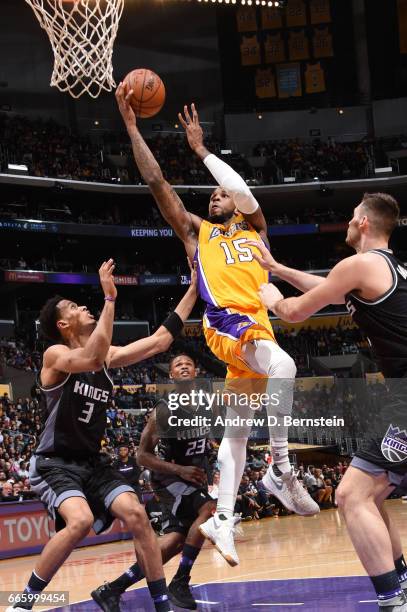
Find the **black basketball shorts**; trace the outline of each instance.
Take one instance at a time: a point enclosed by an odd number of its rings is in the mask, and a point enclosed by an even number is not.
[[[366,448],[357,452],[352,460],[351,465],[374,475],[379,475],[384,472],[386,472],[390,483],[407,491],[407,459],[400,462],[392,461],[383,454],[383,449],[386,453],[386,449],[383,446],[383,440],[371,440]]]
[[[399,379],[386,379],[387,392],[380,400],[379,412],[371,418],[377,422],[376,427],[376,433],[367,439],[365,447],[357,451],[351,465],[362,470],[375,475],[385,472],[391,484],[404,489],[407,488],[407,376]],[[372,423],[373,430],[376,423]]]
[[[66,499],[74,497],[82,497],[87,501],[94,516],[93,530],[98,534],[105,530],[112,524],[114,517],[110,514],[109,509],[114,500],[122,493],[129,492],[135,494],[134,490],[116,470],[110,466],[110,457],[100,455],[82,460],[76,460],[53,456],[33,455],[30,461],[29,475],[31,486],[46,507],[50,515],[55,521],[56,532],[63,528],[65,524],[57,509]]]
[[[182,481],[177,481],[160,489],[156,489],[162,511],[162,516],[161,520],[162,526],[162,530],[164,534],[177,532],[186,535],[198,516],[200,510],[202,506],[209,502],[214,502],[206,488],[197,488]]]

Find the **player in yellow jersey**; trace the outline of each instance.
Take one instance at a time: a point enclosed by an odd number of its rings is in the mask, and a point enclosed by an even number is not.
[[[142,176],[148,185],[163,216],[183,242],[189,259],[197,259],[200,295],[207,305],[204,317],[204,331],[208,346],[216,356],[227,364],[228,370],[227,378],[233,383],[250,379],[278,379],[282,399],[277,407],[267,406],[268,412],[279,419],[291,411],[293,390],[296,368],[292,358],[277,345],[267,313],[258,295],[260,285],[267,281],[266,273],[257,262],[247,241],[260,238],[268,245],[266,221],[260,207],[243,179],[228,165],[207,150],[203,143],[203,133],[195,106],[191,105],[191,114],[186,106],[179,116],[192,149],[203,161],[219,185],[210,196],[208,220],[203,219],[187,211],[173,188],[164,178],[160,168],[137,128],[135,115],[128,102],[131,93],[120,83],[116,93],[117,102],[131,140],[136,163]],[[234,516],[234,506],[246,459],[246,446],[251,428],[243,424],[239,427],[226,429],[219,451],[220,481],[216,515],[200,527],[202,533],[211,540],[229,563],[235,566],[239,561],[234,545],[234,531],[238,520]],[[320,509],[296,479],[288,459],[288,428],[279,422],[280,426],[269,428],[273,463],[263,480],[267,489],[279,498],[286,507],[300,514],[309,515],[317,513]],[[250,408],[239,409],[239,417],[250,417]],[[238,408],[230,406],[227,410],[235,417]]]

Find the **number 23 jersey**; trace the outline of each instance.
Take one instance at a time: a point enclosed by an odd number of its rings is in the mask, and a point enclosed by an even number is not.
[[[157,434],[160,438],[159,453],[162,459],[167,462],[172,462],[178,465],[199,467],[207,472],[208,466],[207,438],[210,434],[211,429],[208,421],[204,421],[203,417],[210,418],[211,412],[201,405],[197,409],[180,407],[171,411],[166,400],[161,399],[156,406],[156,414]],[[162,473],[155,471],[153,476],[154,480],[166,486],[175,481],[179,481],[180,477]],[[191,426],[188,421],[196,417],[202,420],[195,426]],[[171,416],[175,421],[170,420]]]

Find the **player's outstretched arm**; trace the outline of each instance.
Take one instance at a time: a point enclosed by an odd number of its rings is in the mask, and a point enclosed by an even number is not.
[[[292,285],[304,293],[312,289],[325,281],[325,277],[321,277],[316,275],[311,274],[285,266],[277,262],[263,243],[255,241],[246,241],[248,245],[255,247],[260,251],[260,256],[253,250],[253,256],[260,265],[274,275]]]
[[[162,215],[169,225],[173,228],[177,235],[184,243],[188,256],[193,260],[197,244],[197,237],[201,221],[199,217],[188,212],[185,208],[181,200],[171,185],[165,180],[160,167],[138,129],[135,114],[129,102],[133,90],[127,91],[126,84],[120,83],[116,91],[116,99],[130,138],[136,164],[144,180],[149,187]]]
[[[83,347],[73,349],[61,344],[50,347],[44,354],[43,369],[42,371],[46,378],[48,369],[52,379],[52,372],[77,373],[91,371],[96,371],[102,369],[111,344],[114,318],[115,302],[117,295],[113,274],[115,267],[114,263],[112,259],[103,263],[99,270],[99,276],[105,299],[105,304],[96,327]]]
[[[247,220],[257,231],[266,233],[264,237],[267,239],[267,225],[263,214],[260,207],[243,178],[227,164],[209,151],[204,145],[202,128],[199,122],[199,117],[195,105],[191,103],[191,113],[186,105],[184,107],[184,117],[180,112],[178,116],[181,123],[185,130],[190,147],[202,160],[216,181],[232,198],[237,208]]]
[[[124,367],[141,361],[168,350],[176,336],[182,331],[184,322],[189,316],[195,304],[197,297],[197,280],[196,265],[191,270],[191,284],[183,297],[175,309],[158,329],[155,333],[148,337],[138,340],[123,347],[111,347],[108,356],[107,363],[110,368]]]
[[[147,424],[143,430],[137,455],[137,464],[154,471],[166,474],[177,476],[198,486],[202,486],[206,479],[206,475],[203,469],[193,466],[184,466],[162,460],[156,456],[154,450],[159,441],[157,422],[157,409],[160,412],[158,418],[165,420],[163,427],[169,436],[172,427],[175,436],[176,428],[169,423],[167,418],[171,416],[171,412],[163,403],[162,410],[160,405],[152,413]]]
[[[267,308],[273,311],[275,315],[288,322],[302,322],[329,304],[344,304],[346,294],[359,289],[363,286],[365,276],[368,269],[365,261],[360,256],[354,255],[341,261],[333,268],[327,277],[317,286],[298,297],[284,298],[280,291],[272,284],[263,284],[260,289],[260,297]]]

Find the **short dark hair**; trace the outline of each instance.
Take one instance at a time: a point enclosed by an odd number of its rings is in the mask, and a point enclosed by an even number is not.
[[[389,194],[383,193],[365,193],[361,203],[368,212],[372,213],[372,217],[370,220],[374,228],[378,233],[390,236],[398,224],[400,212],[399,205],[395,198]]]
[[[187,352],[183,351],[181,351],[179,352],[173,356],[171,358],[169,362],[169,370],[171,370],[172,365],[175,359],[176,359],[181,356],[184,356],[188,358],[193,362],[195,368],[196,366],[196,362],[194,358]]]
[[[60,316],[58,305],[64,298],[58,295],[56,295],[48,300],[40,311],[39,317],[41,334],[47,339],[53,342],[58,342],[62,340],[62,337],[57,326],[57,321]]]

